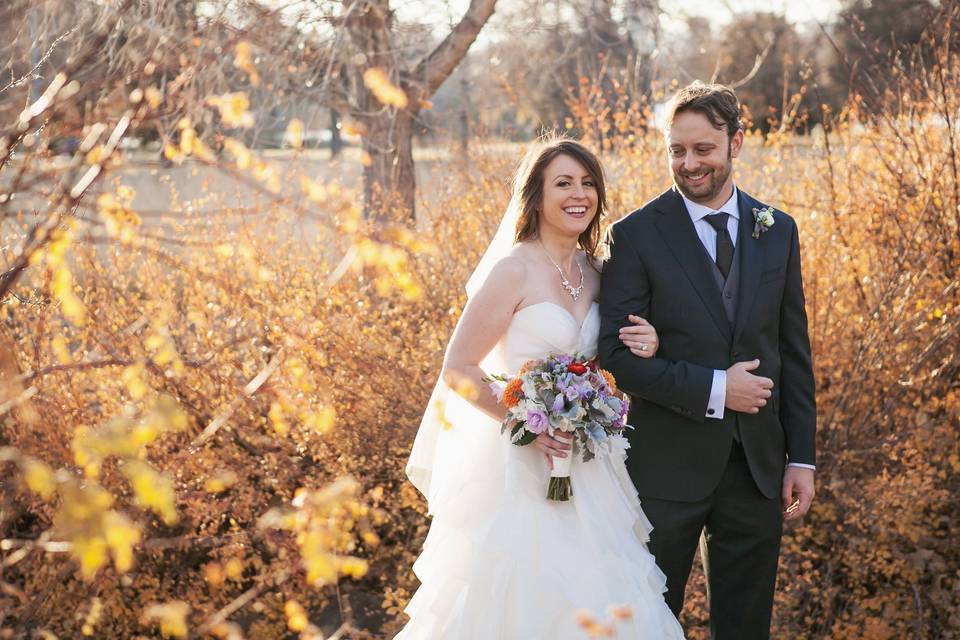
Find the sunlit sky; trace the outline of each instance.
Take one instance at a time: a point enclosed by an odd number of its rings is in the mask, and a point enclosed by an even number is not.
[[[840,8],[841,0],[687,0],[680,2],[669,0],[660,0],[661,14],[660,18],[661,28],[667,33],[678,33],[684,30],[685,18],[694,14],[714,19],[718,27],[734,21],[737,15],[757,11],[767,11],[784,14],[788,20],[800,26],[814,25],[816,21],[829,22]],[[434,25],[439,33],[459,20],[469,4],[469,0],[395,0],[391,4],[400,20]],[[517,36],[517,31],[496,18],[523,6],[515,0],[499,0],[494,18],[481,34],[480,43]]]

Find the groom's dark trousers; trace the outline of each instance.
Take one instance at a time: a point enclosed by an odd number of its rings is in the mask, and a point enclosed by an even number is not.
[[[765,206],[741,191],[738,195],[739,228],[732,268],[724,280],[702,245],[680,195],[672,189],[610,227],[610,256],[603,269],[600,303],[602,320],[598,350],[602,366],[614,373],[618,386],[631,396],[628,469],[653,528],[649,547],[667,578],[667,603],[678,616],[694,555],[699,543],[708,577],[712,635],[715,640],[768,639],[782,525],[780,494],[786,462],[815,465],[815,407],[812,368],[800,269],[799,242],[795,222],[783,212],[774,212],[775,225],[754,239],[753,210]],[[753,373],[774,380],[773,397],[756,415],[725,410],[722,420],[707,417],[707,409],[714,372],[756,358],[761,364]],[[648,319],[658,332],[661,346],[654,358],[637,358],[620,342],[619,331],[631,313]]]

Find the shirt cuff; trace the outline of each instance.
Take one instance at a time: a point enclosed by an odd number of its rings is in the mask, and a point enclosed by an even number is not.
[[[722,370],[714,370],[713,379],[706,414],[706,418],[717,419],[722,419],[724,415],[726,388],[726,371]]]
[[[785,466],[790,467],[796,467],[808,469],[812,470],[816,470],[816,467],[817,466],[803,463],[789,463]]]

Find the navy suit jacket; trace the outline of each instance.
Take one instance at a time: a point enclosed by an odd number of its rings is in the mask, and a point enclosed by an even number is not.
[[[628,469],[641,497],[694,502],[708,496],[719,483],[728,458],[737,420],[748,463],[759,490],[770,499],[780,495],[785,462],[815,464],[816,413],[813,374],[802,283],[798,233],[794,220],[782,211],[774,211],[774,224],[756,238],[752,237],[754,225],[753,210],[767,206],[738,189],[740,220],[735,259],[740,261],[740,287],[734,327],[728,322],[712,267],[679,193],[674,187],[609,227],[610,256],[603,269],[600,297],[601,326],[598,349],[601,365],[614,375],[619,388],[631,396]],[[736,413],[726,408],[723,420],[707,419],[706,412],[714,370],[759,358],[760,367],[752,373],[774,380],[773,397],[757,414]],[[655,358],[635,357],[619,340],[619,329],[629,324],[629,313],[649,319],[659,334],[660,346]]]

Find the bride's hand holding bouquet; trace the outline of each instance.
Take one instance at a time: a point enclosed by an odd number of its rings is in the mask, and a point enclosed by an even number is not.
[[[614,379],[610,373],[596,366],[595,361],[584,361],[574,355],[561,354],[527,362],[515,377],[491,376],[494,391],[508,412],[502,424],[502,431],[510,433],[511,442],[521,446],[531,444],[544,434],[569,439],[584,462],[628,447],[622,432],[627,426],[628,400],[618,396]],[[562,454],[564,447],[555,447],[558,454],[551,456],[551,476],[547,493],[550,500],[568,501],[572,493],[570,478],[571,456]]]

